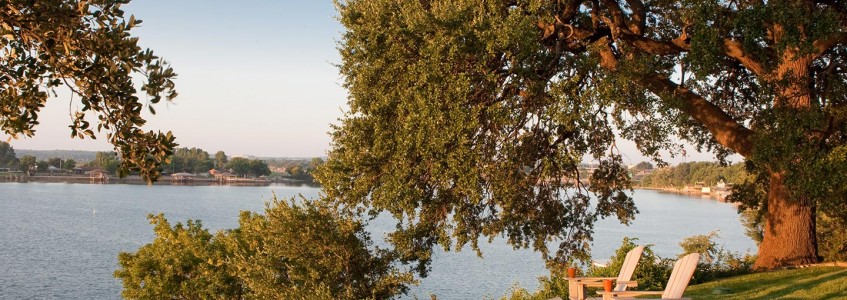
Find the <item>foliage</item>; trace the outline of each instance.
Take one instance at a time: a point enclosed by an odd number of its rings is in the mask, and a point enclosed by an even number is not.
[[[663,290],[672,269],[673,261],[668,259],[662,259],[655,254],[652,249],[652,245],[645,245],[645,248],[631,279],[638,282],[638,289],[643,290]],[[621,245],[610,258],[605,267],[601,267],[589,266],[588,273],[588,277],[617,277],[623,265],[623,262],[628,252],[638,245],[634,243],[639,239],[624,238]]]
[[[847,289],[843,289],[847,284],[847,269],[838,267],[811,267],[809,268],[788,269],[737,276],[716,280],[701,284],[689,286],[685,293],[685,297],[704,300],[719,299],[747,299],[756,300],[779,299],[847,299]],[[717,288],[729,289],[730,294],[713,294],[712,291]]]
[[[758,246],[763,239],[763,222],[762,215],[758,210],[745,209],[740,211],[740,219],[742,224],[745,228],[745,235],[749,236]]]
[[[713,231],[708,234],[702,235],[695,235],[684,239],[680,244],[683,250],[679,257],[692,253],[701,253],[701,262],[698,264],[697,271],[691,281],[692,284],[714,280],[720,278],[744,274],[752,272],[752,267],[755,257],[748,254],[742,255],[730,252],[719,246],[712,240],[719,236],[718,231]]]
[[[36,157],[29,155],[25,155],[20,158],[19,164],[19,168],[20,170],[28,172],[33,169],[36,165],[37,164]]]
[[[15,151],[19,155],[28,155],[36,157],[38,159],[48,159],[52,157],[60,157],[64,158],[73,159],[78,162],[82,163],[86,163],[94,159],[97,151],[64,150],[37,150],[19,149]]]
[[[19,164],[19,160],[16,155],[13,147],[8,143],[0,141],[0,168],[17,168]]]
[[[224,168],[228,162],[228,158],[224,151],[218,151],[215,153],[214,162],[214,168],[217,169],[224,169]]]
[[[412,274],[399,272],[393,265],[397,257],[390,251],[373,247],[361,221],[346,217],[334,208],[320,201],[275,201],[267,208],[264,216],[243,212],[240,219],[240,227],[228,236],[227,243],[235,249],[232,264],[237,267],[238,276],[244,283],[248,297],[259,299],[296,299],[307,298],[313,291],[325,289],[339,299],[384,299],[406,292],[406,286],[412,282]]]
[[[257,159],[249,159],[238,157],[229,160],[225,167],[235,174],[240,175],[259,176],[266,175],[270,175],[271,172],[268,166],[264,161]]]
[[[42,1],[13,0],[5,2],[0,18],[0,42],[5,54],[0,61],[3,76],[0,85],[0,129],[10,137],[31,136],[35,133],[34,127],[38,122],[38,114],[51,94],[56,95],[63,85],[74,97],[78,97],[80,106],[72,115],[71,136],[82,138],[95,138],[94,129],[107,132],[107,138],[121,157],[120,174],[138,171],[146,178],[154,180],[159,176],[158,168],[176,145],[170,132],[145,132],[141,128],[146,122],[141,115],[144,108],[155,114],[153,106],[163,100],[170,101],[176,97],[173,80],[177,76],[166,62],[158,57],[151,50],[138,47],[138,38],[131,35],[130,31],[142,22],[133,16],[127,18],[121,8],[128,0],[85,1],[81,0],[52,0]],[[96,118],[96,126],[90,122],[91,117]]]
[[[642,186],[659,187],[681,187],[690,184],[701,182],[709,185],[713,185],[722,180],[729,184],[742,184],[751,177],[746,173],[744,163],[738,163],[727,166],[722,165],[716,162],[689,162],[687,163],[681,163],[675,166],[658,169],[647,175],[642,180]]]
[[[701,261],[710,264],[714,262],[718,249],[716,244],[713,239],[719,237],[719,233],[717,230],[704,235],[696,235],[686,238],[679,244],[683,251],[679,256],[679,258],[692,253],[699,253]]]
[[[48,170],[49,166],[48,162],[43,160],[41,160],[36,162],[36,171],[39,172],[44,172]]]
[[[47,160],[47,164],[50,166],[61,169],[62,165],[62,159],[57,157],[55,157]]]
[[[89,166],[99,168],[105,171],[110,174],[115,174],[119,168],[121,163],[117,156],[115,152],[96,152],[95,159],[88,163]]]
[[[197,221],[188,221],[185,226],[179,223],[171,227],[162,215],[150,217],[156,236],[152,243],[143,246],[135,253],[120,253],[119,258],[120,267],[114,275],[124,282],[123,297],[131,299],[386,299],[406,292],[407,286],[413,282],[412,273],[399,271],[395,266],[397,257],[393,252],[373,246],[362,222],[346,215],[323,200],[274,200],[266,206],[264,215],[247,212],[241,212],[238,228],[211,234]]]
[[[653,164],[649,162],[643,161],[641,162],[640,162],[633,167],[633,170],[637,172],[640,171],[642,171],[653,170],[654,168]]]
[[[73,159],[64,159],[61,168],[64,170],[72,170],[77,167],[77,162]]]
[[[277,159],[269,160],[268,164],[273,166],[285,170],[287,174],[281,175],[292,179],[302,181],[309,183],[313,183],[314,179],[313,175],[319,166],[324,165],[324,159],[317,157],[310,160],[302,159]]]
[[[113,275],[123,281],[122,297],[126,299],[239,299],[243,292],[231,266],[227,262],[228,258],[226,246],[216,237],[203,228],[201,222],[188,220],[185,225],[177,223],[172,228],[162,213],[156,216],[151,215],[147,217],[154,226],[155,237],[152,243],[144,245],[134,253],[121,252],[118,257],[120,268]]]
[[[825,213],[819,213],[817,221],[817,232],[820,254],[825,261],[836,262],[847,262],[847,229],[847,223],[844,219],[831,216]]]
[[[341,70],[349,96],[350,109],[333,130],[333,149],[317,178],[333,200],[374,213],[389,212],[399,221],[392,243],[425,266],[435,246],[458,249],[467,243],[475,248],[479,239],[503,234],[514,247],[534,247],[553,266],[586,258],[595,220],[613,216],[627,224],[637,211],[625,192],[631,183],[616,147],[616,138],[633,140],[641,152],[661,164],[660,151],[681,154],[680,138],[723,159],[735,152],[747,158],[754,171],[786,179],[769,183],[792,193],[774,195],[773,201],[823,209],[845,201],[828,187],[842,184],[827,171],[847,167],[847,163],[832,155],[846,144],[847,76],[843,70],[846,14],[839,3],[791,1],[738,2],[732,1],[554,1],[550,0],[496,1],[471,0],[439,1],[338,0],[339,17],[346,30],[341,42]],[[784,236],[766,236],[764,267],[814,260],[814,239],[806,234],[780,233]],[[795,239],[800,258],[790,258],[768,246],[780,238]],[[587,156],[602,167],[589,176],[590,186],[582,186],[577,166]],[[795,221],[782,212],[764,215],[774,225]],[[810,209],[793,217],[807,225],[814,216]],[[547,249],[550,241],[558,244],[557,249]],[[778,210],[780,206],[756,208]]]
[[[176,148],[173,155],[170,158],[170,162],[166,164],[162,165],[163,171],[176,173],[178,172],[201,173],[205,173],[213,168],[214,164],[208,152],[198,148]]]

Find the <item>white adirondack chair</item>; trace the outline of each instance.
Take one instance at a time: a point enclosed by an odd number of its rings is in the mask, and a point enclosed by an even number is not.
[[[661,299],[672,299],[681,300],[690,298],[682,298],[684,292],[697,266],[700,257],[700,253],[692,253],[676,261],[674,268],[671,274],[667,285],[664,291],[610,291],[612,292],[598,291],[597,293],[603,296],[602,300],[611,300],[634,299],[633,297],[644,295],[661,295]]]
[[[603,287],[603,280],[616,280],[616,284],[613,288],[613,291],[625,291],[627,287],[634,287],[638,284],[634,281],[630,281],[635,269],[644,249],[644,246],[638,246],[628,252],[625,258],[618,277],[581,277],[567,278],[569,285],[569,300],[585,300],[585,295],[586,287]]]

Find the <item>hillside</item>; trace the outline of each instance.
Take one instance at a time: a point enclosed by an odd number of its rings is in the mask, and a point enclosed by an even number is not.
[[[97,152],[95,151],[66,150],[37,150],[19,149],[15,149],[15,155],[19,158],[25,155],[32,155],[38,160],[46,160],[57,157],[64,159],[72,159],[79,163],[80,162],[87,162],[93,160]]]

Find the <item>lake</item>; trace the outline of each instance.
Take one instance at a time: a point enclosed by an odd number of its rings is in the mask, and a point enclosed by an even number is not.
[[[319,189],[313,187],[277,185],[258,187],[212,186],[153,186],[112,184],[106,185],[50,183],[0,183],[0,299],[120,299],[121,282],[112,276],[117,266],[117,254],[122,251],[133,251],[153,239],[152,227],[146,219],[147,214],[163,212],[172,224],[190,219],[201,219],[204,226],[212,231],[236,227],[240,210],[262,211],[266,202],[275,195],[281,198],[302,195],[308,198],[317,196]],[[720,230],[719,244],[732,251],[755,251],[755,244],[746,236],[733,206],[707,199],[647,190],[638,190],[633,193],[640,213],[629,228],[612,220],[602,220],[595,225],[593,256],[597,260],[607,260],[625,236],[639,238],[640,243],[654,244],[653,250],[662,257],[673,257],[682,250],[677,244],[685,237]],[[428,299],[431,292],[441,299],[462,299],[499,298],[517,283],[530,290],[538,288],[537,277],[547,274],[539,254],[526,250],[514,250],[500,239],[491,244],[481,243],[484,258],[480,258],[468,249],[459,252],[435,253],[431,272],[406,298]],[[378,240],[380,232],[393,227],[389,219],[377,219],[370,229]]]

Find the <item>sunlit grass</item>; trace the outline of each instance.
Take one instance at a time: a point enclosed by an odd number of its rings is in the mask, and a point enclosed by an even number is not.
[[[765,272],[733,277],[718,280],[688,287],[685,293],[685,297],[696,299],[847,299],[847,268],[831,267],[812,267],[808,268]],[[716,288],[725,288],[729,290],[729,294],[711,294]]]

